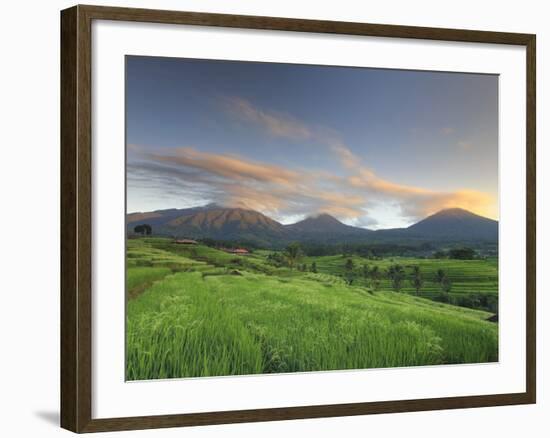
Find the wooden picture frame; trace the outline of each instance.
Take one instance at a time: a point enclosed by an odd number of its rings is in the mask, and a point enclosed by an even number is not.
[[[61,427],[76,432],[91,432],[295,419],[479,407],[536,403],[536,273],[535,224],[536,212],[535,189],[536,180],[535,157],[535,100],[536,82],[535,75],[536,35],[526,34],[310,20],[282,18],[89,6],[76,6],[61,12]],[[137,417],[92,419],[92,295],[91,280],[92,217],[91,210],[92,188],[92,158],[91,154],[92,108],[91,73],[92,69],[91,30],[92,20],[107,20],[302,32],[497,44],[525,46],[526,50],[526,89],[527,207],[526,320],[526,391],[519,393],[309,406]]]

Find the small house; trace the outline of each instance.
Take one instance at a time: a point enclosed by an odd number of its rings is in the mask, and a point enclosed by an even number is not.
[[[198,243],[197,241],[190,239],[177,239],[173,242],[177,244],[190,245],[197,245]]]
[[[249,251],[247,249],[243,248],[234,248],[230,249],[223,249],[227,252],[232,254],[243,255],[248,255],[249,253]]]

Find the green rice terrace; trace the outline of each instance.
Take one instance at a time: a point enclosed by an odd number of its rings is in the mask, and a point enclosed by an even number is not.
[[[128,380],[296,372],[448,364],[493,362],[498,360],[498,325],[491,321],[498,307],[498,263],[497,259],[461,260],[394,257],[372,260],[353,255],[306,257],[291,253],[288,259],[282,251],[257,250],[243,256],[200,244],[183,245],[161,238],[135,238],[127,241],[127,353],[126,372]]]

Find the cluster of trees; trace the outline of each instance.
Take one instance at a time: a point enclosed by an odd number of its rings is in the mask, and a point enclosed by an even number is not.
[[[141,224],[134,227],[134,233],[143,235],[143,236],[152,234],[152,229],[151,225],[147,224]]]
[[[283,252],[277,252],[271,253],[267,256],[267,260],[271,263],[278,267],[283,266],[287,266],[292,270],[296,268],[297,270],[302,271],[307,271],[308,269],[306,264],[299,264],[304,255],[304,253],[300,244],[295,242],[288,245]],[[316,271],[316,264],[315,266],[315,273]]]
[[[356,279],[360,276],[375,291],[379,289],[382,280],[385,276],[389,282],[392,289],[397,292],[400,292],[404,286],[408,277],[411,287],[414,288],[416,295],[419,295],[425,283],[424,277],[419,266],[412,266],[409,274],[406,273],[405,267],[399,264],[392,264],[384,273],[377,265],[370,267],[367,263],[358,269],[355,265],[353,258],[347,257],[345,262],[342,276],[348,285],[353,285]],[[272,253],[267,256],[268,261],[277,266],[287,266],[291,269],[296,269],[303,272],[309,271],[317,273],[317,266],[314,261],[309,268],[305,263],[299,263],[304,255],[304,251],[299,243],[292,243],[287,246],[283,252],[278,252]],[[438,269],[434,280],[440,287],[441,294],[448,298],[452,288],[452,284],[449,278],[443,269]]]
[[[384,277],[388,280],[392,289],[397,292],[400,292],[404,286],[408,277],[411,286],[415,289],[416,295],[420,295],[421,290],[425,284],[424,277],[419,266],[412,266],[409,275],[401,264],[392,264],[386,271],[382,271],[377,265],[370,267],[367,263],[358,269],[355,265],[353,258],[347,257],[345,262],[342,276],[348,285],[353,285],[357,278],[360,277],[375,291],[379,290],[382,281]],[[267,260],[271,263],[277,266],[287,266],[291,269],[296,269],[303,272],[309,271],[317,273],[317,266],[314,261],[309,268],[305,263],[299,263],[305,254],[300,243],[292,243],[287,246],[283,252],[278,252],[272,253],[267,256]],[[441,293],[448,297],[453,285],[443,269],[439,269],[436,273],[434,281],[440,285]]]
[[[358,277],[363,279],[365,283],[369,284],[373,290],[378,290],[380,286],[383,276],[383,272],[376,265],[371,268],[366,264],[359,268],[356,268],[355,264],[352,258],[347,258],[344,267],[344,273],[343,277],[348,285],[352,285]]]
[[[425,283],[423,275],[419,266],[412,266],[409,275],[401,264],[392,264],[386,271],[382,272],[377,265],[371,267],[368,265],[363,265],[358,271],[356,268],[352,258],[348,258],[345,263],[343,277],[348,285],[352,285],[356,278],[360,276],[375,291],[379,289],[383,275],[388,280],[392,289],[397,292],[400,292],[404,286],[407,278],[418,296]],[[434,280],[440,285],[441,293],[448,296],[452,288],[452,284],[444,270],[440,269],[436,272]]]
[[[317,273],[317,266],[314,260],[309,267],[304,263],[300,263],[305,254],[300,243],[292,243],[287,246],[283,252],[276,252],[268,254],[267,259],[270,263],[278,267],[285,266],[289,267],[291,269],[296,269],[302,272],[310,272]]]
[[[405,269],[399,264],[395,264],[390,266],[387,271],[387,275],[393,290],[397,292],[400,292],[406,277]],[[424,278],[419,266],[414,266],[411,268],[410,283],[418,296],[424,284]],[[442,293],[449,294],[452,288],[452,283],[443,269],[438,269],[434,281],[439,284]]]
[[[454,248],[447,251],[440,250],[433,253],[433,257],[437,259],[442,259],[449,258],[447,259],[466,260],[472,260],[477,258],[477,254],[475,250],[471,248],[465,247],[460,248]]]

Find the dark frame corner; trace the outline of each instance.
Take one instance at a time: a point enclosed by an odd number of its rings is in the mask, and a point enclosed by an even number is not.
[[[536,403],[536,146],[536,35],[526,34],[387,25],[187,12],[104,7],[78,5],[61,12],[61,427],[76,432],[91,432],[295,419],[479,407]],[[92,419],[91,238],[91,22],[101,20],[131,21],[323,33],[519,45],[526,47],[527,157],[527,286],[526,392],[506,394],[297,407],[122,418]]]

